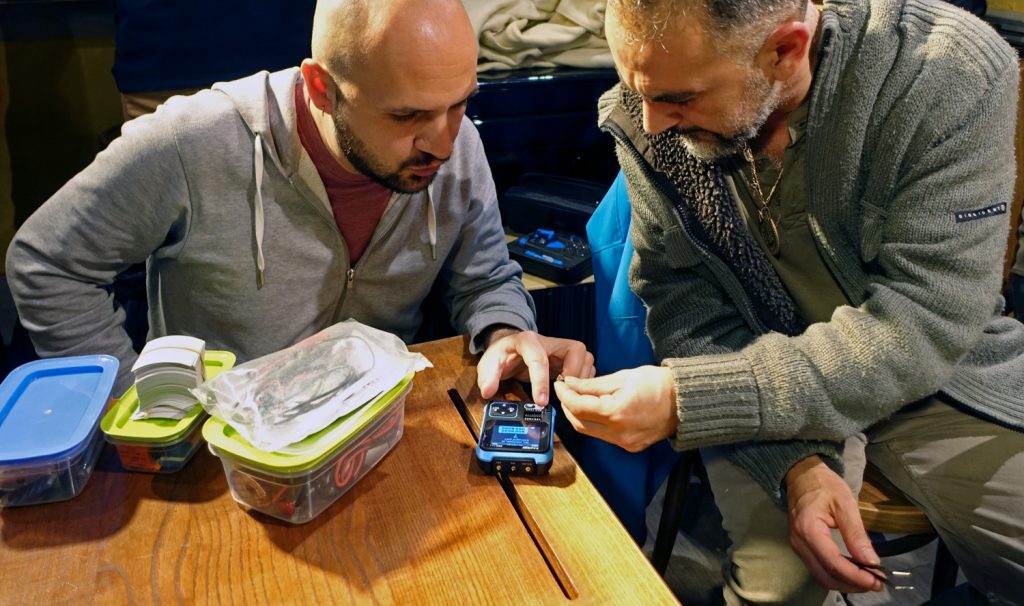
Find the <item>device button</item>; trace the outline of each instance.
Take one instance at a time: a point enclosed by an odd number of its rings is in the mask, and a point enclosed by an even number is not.
[[[504,418],[515,417],[517,413],[517,405],[513,402],[498,402],[496,403],[492,403],[489,408],[489,415],[492,417],[499,417]]]

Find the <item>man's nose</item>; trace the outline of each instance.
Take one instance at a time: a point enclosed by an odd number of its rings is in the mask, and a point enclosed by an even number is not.
[[[648,134],[655,135],[672,128],[693,126],[686,119],[683,109],[678,104],[643,100],[643,127]]]
[[[415,142],[416,149],[440,159],[446,159],[452,154],[454,142],[459,130],[460,121],[452,118],[448,113],[443,113],[428,122],[418,135]]]

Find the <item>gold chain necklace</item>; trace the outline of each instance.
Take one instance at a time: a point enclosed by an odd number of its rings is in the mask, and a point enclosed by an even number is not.
[[[780,166],[778,175],[767,196],[764,195],[758,176],[754,157],[749,145],[744,145],[743,154],[750,166],[751,184],[758,197],[757,203],[758,209],[757,211],[759,230],[766,246],[773,255],[777,255],[780,248],[780,238],[777,223],[770,207],[772,200],[783,174],[784,166]]]

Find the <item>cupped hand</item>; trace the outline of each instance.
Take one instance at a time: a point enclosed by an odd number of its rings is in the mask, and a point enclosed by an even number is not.
[[[878,565],[880,561],[872,546],[860,516],[856,499],[846,482],[815,455],[799,462],[786,475],[787,496],[790,526],[790,544],[817,581],[826,588],[846,592],[882,591],[882,582],[872,573],[862,569],[845,557],[832,535],[832,529],[838,528],[851,556],[857,561],[867,566]]]
[[[564,382],[555,382],[555,390],[562,404],[563,413],[577,431],[612,443],[634,453],[676,433],[678,421],[672,376],[667,367],[645,366],[639,368],[620,371],[609,375],[588,379],[566,377]]]

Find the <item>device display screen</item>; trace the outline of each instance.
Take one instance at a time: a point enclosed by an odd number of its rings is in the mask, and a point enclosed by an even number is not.
[[[484,432],[481,442],[485,449],[499,450],[536,451],[541,451],[546,443],[548,428],[546,424],[509,422],[502,422],[485,423]]]

